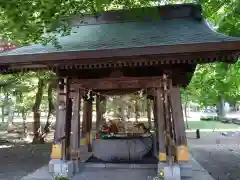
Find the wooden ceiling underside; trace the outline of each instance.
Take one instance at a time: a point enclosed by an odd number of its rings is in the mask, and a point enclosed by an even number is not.
[[[90,79],[86,80],[82,79],[71,79],[70,81],[72,90],[75,91],[79,88],[82,92],[86,92],[90,90],[92,91],[94,95],[97,95],[98,93],[108,95],[119,95],[131,93],[135,93],[138,91],[143,90],[145,94],[146,93],[148,94],[152,94],[153,90],[157,88],[158,87],[162,87],[162,76],[152,76],[148,77],[124,77],[114,78],[94,79]],[[175,77],[169,76],[170,80],[176,81],[176,79],[172,79]],[[179,80],[178,82],[174,84],[179,86]]]
[[[85,89],[90,89],[94,91],[109,91],[115,89],[115,90],[126,89],[135,89],[133,90],[140,89],[148,89],[161,86],[162,77],[160,76],[156,76],[158,77],[134,77],[136,78],[130,77],[113,78],[99,79],[90,79],[86,80],[72,79],[71,81],[72,85],[71,86],[76,88]]]

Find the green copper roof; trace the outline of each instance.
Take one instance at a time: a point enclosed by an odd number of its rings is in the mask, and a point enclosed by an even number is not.
[[[80,51],[93,50],[112,49],[125,48],[144,47],[168,45],[187,44],[232,41],[239,41],[240,38],[229,37],[213,31],[203,19],[200,20],[189,17],[185,18],[174,18],[176,19],[159,18],[153,21],[121,22],[109,23],[83,24],[73,27],[71,35],[63,37],[59,37],[58,40],[61,48],[57,48],[50,44],[45,46],[40,44],[22,47],[11,51],[0,54],[2,56],[13,55],[36,54],[57,52]]]

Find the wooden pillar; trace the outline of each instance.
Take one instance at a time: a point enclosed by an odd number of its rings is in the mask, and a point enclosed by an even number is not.
[[[102,123],[102,115],[101,108],[102,110],[101,106],[101,102],[100,95],[97,95],[96,98],[96,132],[99,132],[101,123]]]
[[[154,129],[155,131],[153,141],[153,155],[157,158],[159,158],[159,153],[158,155],[159,150],[158,152],[159,147],[158,132],[157,113],[157,108],[156,97],[155,95],[152,101],[153,101],[153,107],[152,107],[154,122]]]
[[[148,120],[149,128],[152,129],[152,123],[151,110],[151,101],[148,97],[147,100],[147,116]]]
[[[59,78],[58,80],[57,95],[57,101],[58,105],[56,111],[57,112],[56,117],[56,121],[54,137],[54,145],[53,143],[51,158],[54,159],[68,159],[70,154],[69,150],[70,146],[70,132],[68,124],[69,124],[69,120],[71,122],[71,111],[71,101],[69,98],[69,79],[67,78]]]
[[[63,132],[62,128],[64,127],[64,118],[65,114],[62,108],[60,103],[63,98],[64,97],[60,97],[63,96],[63,90],[60,89],[59,85],[60,81],[58,79],[57,94],[57,99],[56,116],[55,128],[54,135],[54,143],[58,143],[56,142],[60,141],[60,138],[63,137]]]
[[[154,127],[156,130],[157,132],[158,128],[157,117],[157,106],[156,95],[153,101],[153,108],[151,109],[153,109],[154,123]]]
[[[163,104],[162,91],[160,87],[159,86],[156,90],[156,99],[157,117],[158,133],[158,137],[159,145],[158,143],[159,149],[158,148],[159,154],[159,161],[162,162],[166,161],[167,159],[165,144],[166,144],[165,139],[165,134],[164,136],[165,128],[164,113],[163,108]]]
[[[84,97],[83,102],[83,116],[81,128],[82,128],[82,132],[81,133],[82,137],[85,137],[86,133],[86,124],[87,120],[86,122],[87,118],[87,101]]]
[[[92,132],[92,105],[93,99],[91,95],[90,100],[88,97],[84,96],[83,101],[84,99],[83,110],[83,115],[82,128],[82,132],[81,145],[86,145],[88,147],[88,151],[91,152]]]
[[[70,160],[71,158],[71,146],[70,148],[71,142],[71,130],[72,114],[72,100],[69,96],[67,99],[67,107],[66,114],[65,131],[65,150],[64,148],[65,152],[65,160]]]
[[[72,124],[71,145],[71,151],[72,159],[79,159],[80,157],[80,150],[79,152],[80,144],[80,118],[81,100],[81,91],[78,89],[76,89],[75,92],[72,92],[73,104],[73,114],[72,121],[71,126]]]
[[[171,100],[172,112],[173,120],[175,131],[175,135],[177,150],[177,161],[187,161],[189,160],[189,156],[188,152],[187,143],[186,137],[184,120],[182,108],[180,92],[180,88],[178,87],[172,87],[170,92],[171,96]]]
[[[88,141],[87,136],[87,113],[88,107],[87,109],[88,104],[87,100],[84,96],[83,99],[83,112],[82,117],[81,132],[81,136],[80,145],[86,146],[88,144],[87,139]]]
[[[88,152],[91,152],[92,150],[92,112],[93,108],[92,107],[93,103],[93,99],[91,98],[87,100],[87,108],[86,113],[87,111],[86,120],[86,135],[88,148]]]

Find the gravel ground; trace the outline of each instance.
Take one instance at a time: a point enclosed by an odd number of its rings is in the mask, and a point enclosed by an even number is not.
[[[30,173],[44,165],[46,165],[49,161],[49,159],[51,144],[35,145],[24,144],[20,145],[16,145],[12,147],[6,148],[1,148],[0,151],[1,156],[0,167],[0,180],[19,180],[24,176]]]
[[[197,140],[193,138],[196,135],[193,133],[188,133],[188,142],[190,149],[190,151],[194,158],[210,173],[215,180],[240,180],[240,137],[225,137],[216,132],[212,132],[208,133],[201,133],[201,139]]]

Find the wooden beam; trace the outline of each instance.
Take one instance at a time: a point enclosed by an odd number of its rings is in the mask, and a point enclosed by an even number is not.
[[[141,90],[141,88],[136,88],[138,89],[119,89],[103,90],[94,90],[94,91],[103,95],[113,96],[116,95],[124,95],[129,94],[136,93],[136,92]]]
[[[142,89],[114,89],[110,90],[94,90],[93,95],[98,95],[98,93],[101,95],[112,96],[119,95],[123,95],[135,93],[141,90]],[[74,97],[74,93],[76,92],[70,92],[70,97],[72,98]],[[78,86],[73,86],[76,87]]]
[[[114,90],[132,89],[144,89],[157,86],[162,78],[161,76],[156,76],[154,77],[127,77],[115,78],[95,79],[87,79],[89,80],[81,79],[72,79],[71,82],[71,86],[74,87],[85,89],[100,90],[98,91],[105,90],[111,90],[116,89]]]

